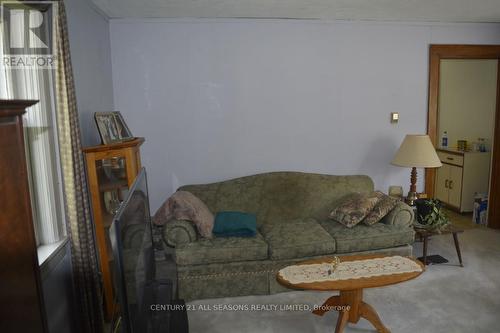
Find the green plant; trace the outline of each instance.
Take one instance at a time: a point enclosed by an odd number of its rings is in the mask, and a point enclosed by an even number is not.
[[[416,222],[417,227],[429,229],[439,232],[445,228],[450,222],[447,216],[441,208],[441,202],[436,199],[429,199],[425,201],[425,214],[419,214],[419,221],[421,222]]]

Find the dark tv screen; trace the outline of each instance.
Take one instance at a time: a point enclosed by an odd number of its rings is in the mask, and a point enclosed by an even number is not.
[[[115,291],[121,316],[120,324],[121,332],[128,333],[141,332],[151,332],[151,328],[148,293],[148,286],[152,283],[155,273],[155,264],[151,220],[149,206],[146,172],[143,167],[130,189],[127,197],[121,205],[114,219],[110,229],[110,238],[113,252]]]

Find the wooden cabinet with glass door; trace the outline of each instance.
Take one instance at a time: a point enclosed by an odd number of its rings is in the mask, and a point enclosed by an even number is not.
[[[130,141],[82,148],[86,159],[89,189],[91,199],[96,240],[98,248],[104,298],[104,308],[107,320],[111,319],[116,309],[113,286],[113,257],[109,235],[109,231],[114,215],[118,209],[122,200],[126,197],[128,189],[134,181],[141,167],[139,147],[144,143],[144,138],[136,138]]]

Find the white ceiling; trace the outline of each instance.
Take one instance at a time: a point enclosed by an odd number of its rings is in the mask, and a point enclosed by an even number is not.
[[[243,18],[275,18],[365,20],[396,21],[473,22],[500,22],[500,0],[91,0],[96,6],[110,18]]]

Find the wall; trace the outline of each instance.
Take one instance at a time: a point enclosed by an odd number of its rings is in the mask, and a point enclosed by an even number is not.
[[[65,0],[67,16],[71,53],[76,95],[82,133],[83,145],[100,144],[100,139],[93,116],[94,112],[114,110],[111,66],[109,24],[108,20],[93,8],[89,0]]]
[[[51,333],[66,332],[64,333],[78,332],[77,326],[77,312],[73,281],[74,276],[72,268],[71,253],[70,245],[67,237],[64,241],[60,242],[58,247],[52,253],[43,263],[40,268],[46,315],[48,327],[48,331]]]
[[[439,111],[439,128],[440,138],[444,130],[448,133],[449,147],[456,147],[457,140],[467,140],[470,146],[480,138],[485,138],[488,145],[493,142],[493,135],[496,105],[497,83],[497,60],[469,60],[447,59],[440,62]]]
[[[143,163],[149,171],[150,199],[153,212],[179,185],[215,181],[267,171],[292,170],[333,174],[369,174],[374,180],[377,188],[386,191],[389,185],[402,185],[408,191],[410,170],[393,166],[389,163],[406,133],[426,133],[428,74],[428,47],[430,43],[500,43],[500,25],[486,24],[422,24],[292,20],[207,20],[197,19],[151,20],[110,20],[115,107],[122,112],[134,135],[147,137],[142,152]],[[400,112],[400,122],[396,126],[389,123],[390,112]],[[423,190],[421,171],[418,190]]]

